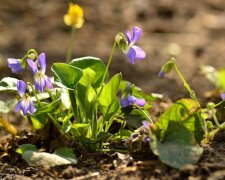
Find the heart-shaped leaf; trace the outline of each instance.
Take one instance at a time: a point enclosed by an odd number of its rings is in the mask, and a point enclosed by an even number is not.
[[[81,78],[83,74],[82,69],[76,67],[68,64],[62,63],[54,63],[51,68],[55,75],[55,80],[61,83],[62,86],[66,88],[71,89],[73,90]]]

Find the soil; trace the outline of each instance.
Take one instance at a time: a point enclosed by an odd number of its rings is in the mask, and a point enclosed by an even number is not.
[[[116,51],[110,69],[110,74],[122,72],[123,78],[142,88],[147,93],[159,93],[173,100],[188,96],[175,72],[168,74],[167,78],[159,80],[157,75],[161,67],[171,55],[175,56],[178,65],[186,78],[195,91],[200,100],[204,101],[206,92],[214,88],[199,72],[199,65],[204,64],[212,65],[217,68],[224,67],[225,37],[225,0],[191,0],[187,1],[171,0],[132,0],[128,1],[112,0],[108,1],[98,0],[92,0],[84,1],[78,0],[75,2],[83,6],[85,13],[85,23],[84,27],[76,31],[73,58],[89,55],[99,57],[106,63],[110,53],[115,35],[127,29],[131,30],[133,26],[140,26],[143,30],[143,35],[137,44],[146,51],[147,58],[141,62],[139,61],[134,65],[129,64],[124,55],[120,51]],[[49,144],[54,144],[55,140],[42,133],[32,133],[30,125],[15,113],[3,116],[16,126],[19,132],[17,136],[12,136],[0,128],[0,143],[0,179],[130,179],[225,179],[225,143],[224,138],[225,132],[221,132],[208,144],[203,146],[204,154],[197,165],[188,165],[179,170],[174,169],[163,164],[151,153],[141,152],[124,156],[115,152],[109,153],[93,153],[75,149],[79,164],[72,166],[57,167],[49,170],[28,166],[15,151],[18,145],[29,142],[51,151]],[[7,76],[25,79],[30,79],[30,72],[26,72],[15,75],[11,73],[7,66],[7,57],[21,58],[29,48],[33,48],[40,52],[45,52],[47,57],[48,71],[52,63],[65,60],[68,43],[70,29],[63,24],[63,16],[67,10],[68,3],[60,0],[22,0],[18,1],[10,0],[0,0],[0,79]]]

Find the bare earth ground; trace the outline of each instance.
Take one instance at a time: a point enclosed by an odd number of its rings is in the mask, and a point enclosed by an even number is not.
[[[124,79],[128,80],[141,87],[146,92],[161,93],[174,100],[181,97],[188,97],[174,71],[166,79],[158,80],[157,75],[161,67],[172,54],[176,57],[178,65],[186,78],[198,95],[203,101],[205,92],[214,88],[199,73],[198,68],[200,64],[206,64],[213,65],[218,68],[224,67],[225,37],[225,0],[190,0],[186,1],[176,0],[131,0],[127,1],[115,0],[89,0],[85,1],[77,0],[76,2],[84,7],[86,21],[84,27],[76,32],[76,41],[73,56],[78,57],[90,55],[98,57],[107,62],[116,33],[127,29],[131,30],[133,26],[140,26],[143,30],[143,34],[138,43],[146,52],[147,56],[145,60],[134,65],[129,64],[124,55],[119,51],[115,53],[111,68],[111,74],[122,71]],[[47,171],[40,168],[30,167],[13,151],[18,144],[25,142],[32,136],[34,143],[41,143],[43,139],[34,135],[26,135],[26,133],[18,139],[14,139],[7,144],[3,143],[6,138],[4,130],[1,130],[2,149],[6,149],[9,153],[2,157],[0,164],[0,179],[28,179],[33,178],[46,179],[53,178],[70,179],[74,177],[78,179],[175,179],[225,179],[225,149],[224,132],[220,133],[213,142],[205,147],[204,155],[198,165],[185,167],[179,171],[162,164],[153,155],[135,157],[134,156],[122,161],[117,154],[82,153],[78,152],[79,165],[60,168],[55,168]],[[64,25],[62,18],[67,9],[67,1],[57,0],[22,0],[18,1],[10,0],[0,0],[0,78],[7,76],[13,76],[19,78],[30,78],[30,72],[16,75],[12,74],[7,67],[6,59],[10,57],[21,58],[28,49],[34,48],[39,52],[46,52],[49,68],[52,63],[58,61],[64,61],[69,37],[69,28]],[[21,124],[21,118],[9,118],[17,127],[22,129],[27,128],[27,123]],[[5,151],[0,154],[3,155]]]

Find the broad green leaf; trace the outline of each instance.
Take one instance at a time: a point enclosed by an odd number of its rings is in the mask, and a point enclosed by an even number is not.
[[[32,151],[37,152],[38,150],[35,145],[29,144],[21,144],[23,145],[19,146],[20,147],[16,149],[16,152],[20,154],[24,154],[25,151]]]
[[[63,157],[68,160],[75,163],[74,164],[78,163],[77,162],[76,157],[72,149],[63,147],[58,149],[53,153],[59,156]]]
[[[111,117],[112,117],[117,113],[120,108],[120,104],[118,99],[116,98],[115,98],[109,107],[101,106],[99,107],[101,112],[103,116],[105,121],[109,121]]]
[[[17,92],[17,83],[18,79],[9,77],[7,77],[3,78],[0,82],[0,92]]]
[[[112,135],[110,133],[106,132],[100,132],[97,136],[97,137],[95,141],[95,143],[100,143],[108,141],[106,140]]]
[[[89,121],[92,120],[93,120],[93,114],[96,112],[94,112],[96,108],[97,95],[94,89],[89,85],[87,88],[86,95],[84,101],[84,108],[86,116],[86,117]]]
[[[83,73],[81,69],[68,64],[62,63],[54,63],[51,68],[55,75],[56,79],[56,81],[60,82],[63,86],[69,89],[74,89],[76,85],[82,77]]]
[[[13,109],[13,107],[14,109],[18,101],[16,100],[18,99],[10,99],[12,100],[5,101],[5,102],[0,100],[0,113],[7,113]]]
[[[169,122],[172,120],[172,121],[176,121],[181,123],[187,128],[194,134],[197,141],[200,142],[203,137],[203,132],[201,124],[201,118],[199,118],[198,104],[193,100],[191,99],[180,99],[165,111],[159,118],[159,119],[156,124],[157,126],[161,131],[160,136],[160,138],[162,141],[167,130]]]
[[[105,106],[106,107],[110,106],[110,105],[113,101],[117,94],[120,83],[122,77],[121,73],[117,73],[119,74],[114,75],[110,81],[103,87],[102,92],[101,90],[101,86],[100,89],[101,93],[99,97],[99,102],[101,106]]]
[[[94,88],[99,87],[101,84],[102,79],[106,68],[105,65],[101,59],[95,57],[87,56],[88,57],[77,58],[71,61],[70,63],[71,65],[79,68],[84,70],[88,68],[93,70],[95,73],[95,75],[93,79],[92,80],[93,84],[92,85]]]
[[[37,106],[37,111],[33,114],[36,115],[47,113],[54,111],[56,111],[56,110],[58,107],[61,101],[61,99],[57,99],[57,100],[50,103],[41,103],[41,106],[40,104],[38,108]]]
[[[193,135],[191,131],[187,129],[184,125],[179,122],[174,121],[170,121],[163,142],[158,139],[153,135],[151,139],[150,144],[152,150],[159,158],[162,162],[172,167],[179,169],[183,166],[187,164],[193,164],[197,163],[201,156],[203,152],[203,149],[196,143]]]
[[[113,139],[117,140],[118,139],[125,139],[129,138],[132,134],[133,132],[129,130],[122,130],[117,133],[113,135]]]
[[[62,127],[62,131],[65,133],[69,132],[72,126],[72,124],[70,120],[71,119],[66,118],[63,122]]]
[[[219,72],[219,81],[222,87],[223,91],[225,91],[225,69],[224,69],[220,71]]]
[[[46,117],[47,119],[46,115],[42,114],[38,114],[40,115],[34,115],[30,116],[32,124],[34,128],[34,129],[38,130],[44,128],[44,126],[47,124]]]
[[[94,82],[96,74],[95,71],[90,68],[87,68],[83,70],[83,75],[79,82],[81,84],[87,87],[89,85],[90,85]]]
[[[121,110],[123,113],[124,119],[126,120],[127,124],[135,128],[140,128],[138,127],[142,126],[142,122],[146,120],[146,118],[143,114],[139,109],[135,109],[131,107],[126,107],[128,108],[122,108]],[[149,113],[147,112],[146,112],[147,114]]]

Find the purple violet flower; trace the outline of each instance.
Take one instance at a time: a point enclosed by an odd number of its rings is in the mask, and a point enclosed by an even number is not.
[[[142,123],[145,128],[149,130],[150,130],[149,123],[148,121],[143,121]]]
[[[126,35],[128,43],[128,45],[126,49],[125,48],[124,52],[129,60],[131,64],[135,64],[135,59],[139,60],[143,60],[146,56],[145,52],[139,47],[135,45],[134,45],[140,37],[142,33],[142,30],[138,27],[133,27],[133,34],[131,35],[130,31],[126,30]]]
[[[133,96],[130,96],[130,95],[126,98],[121,99],[120,103],[122,107],[124,107],[133,106],[134,104],[134,103],[138,105],[139,106],[143,107],[146,103],[147,102],[143,99],[140,99]]]
[[[53,87],[52,83],[51,83],[50,79],[46,74],[45,76],[46,66],[46,60],[45,55],[46,54],[42,53],[38,56],[38,61],[35,64],[32,60],[28,59],[27,62],[28,64],[32,70],[34,75],[35,85],[35,89],[36,91],[40,90],[41,92],[45,92],[44,91],[46,87],[50,89],[54,88]],[[38,62],[40,66],[40,70],[38,70],[37,64]]]
[[[34,105],[32,101],[30,96],[25,93],[26,87],[26,83],[24,81],[20,80],[17,83],[17,87],[19,95],[20,95],[21,99],[18,103],[16,107],[16,112],[20,110],[22,110],[24,116],[29,112],[31,114],[33,114],[35,111]]]
[[[21,64],[21,60],[19,59],[9,58],[7,59],[8,63],[8,67],[11,69],[13,73],[16,73],[24,68],[22,66]]]
[[[225,93],[222,93],[221,96],[222,99],[225,100]]]

